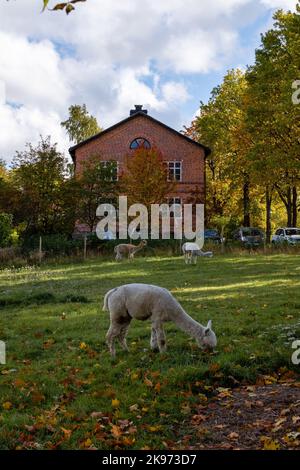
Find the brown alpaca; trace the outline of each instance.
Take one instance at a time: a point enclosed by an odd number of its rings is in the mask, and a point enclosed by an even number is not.
[[[125,255],[129,258],[127,259],[133,259],[135,254],[139,251],[143,249],[147,244],[147,241],[143,240],[137,245],[129,244],[122,244],[118,245],[114,248],[114,252],[116,255],[115,259],[118,261],[122,260]]]

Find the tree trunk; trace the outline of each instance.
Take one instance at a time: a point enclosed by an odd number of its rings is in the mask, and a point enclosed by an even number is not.
[[[272,189],[271,191],[268,185],[266,188],[266,243],[269,244],[271,240],[271,216],[272,198]]]
[[[291,188],[288,188],[287,195],[287,202],[286,206],[287,214],[287,227],[291,227],[292,225],[292,193]]]
[[[297,227],[297,217],[298,213],[297,200],[298,195],[297,193],[297,189],[294,185],[293,190],[292,207],[292,225],[293,227]]]
[[[243,188],[243,206],[244,218],[243,225],[246,227],[250,227],[250,221],[251,223],[250,216],[250,184],[248,175],[246,175],[245,178],[245,182]]]

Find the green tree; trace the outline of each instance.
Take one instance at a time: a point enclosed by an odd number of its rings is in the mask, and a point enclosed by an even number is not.
[[[292,101],[292,83],[299,77],[300,61],[300,6],[298,1],[296,13],[277,11],[274,16],[274,26],[262,38],[262,45],[257,49],[255,64],[247,71],[248,93],[247,125],[254,144],[251,157],[255,173],[266,186],[267,224],[267,232],[270,232],[270,220],[271,204],[274,191],[275,189],[286,210],[286,222],[288,226],[297,224],[297,216],[299,205],[298,199],[300,171],[299,144],[300,140],[300,128],[299,124],[300,112],[299,106],[295,106]]]
[[[188,132],[190,136],[212,148],[212,153],[207,160],[207,205],[206,209],[208,221],[215,216],[239,215],[244,225],[250,226],[250,202],[251,190],[247,156],[251,145],[247,132],[241,126],[244,111],[243,104],[247,86],[244,73],[238,69],[229,71],[224,78],[222,84],[212,90],[208,104],[200,103],[200,115],[194,122]]]
[[[103,162],[99,155],[94,155],[84,162],[82,164],[79,175],[77,177],[77,186],[78,202],[77,217],[80,222],[87,225],[90,232],[94,231],[98,218],[97,220],[96,212],[99,205],[103,203],[110,203],[116,205],[116,198],[119,190],[117,168],[117,161]]]
[[[85,140],[94,135],[98,133],[102,130],[99,126],[96,118],[89,114],[86,108],[85,104],[81,105],[71,105],[69,108],[69,118],[65,121],[61,123],[61,126],[65,128],[69,137],[70,141],[76,144]]]
[[[10,237],[12,230],[12,224],[13,216],[10,214],[4,213],[0,213],[0,248],[2,248],[8,245],[9,243]]]
[[[32,233],[47,234],[63,232],[69,232],[73,222],[68,219],[74,211],[69,211],[66,207],[66,199],[65,187],[67,179],[66,176],[66,159],[61,153],[57,151],[56,144],[51,144],[49,137],[40,141],[36,147],[31,144],[27,144],[25,152],[17,152],[13,160],[13,181],[18,193],[18,200],[16,216],[19,222],[26,221],[26,233]],[[71,202],[68,206],[72,207]]]

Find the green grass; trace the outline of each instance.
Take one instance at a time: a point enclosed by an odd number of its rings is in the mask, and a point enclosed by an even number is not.
[[[190,431],[189,426],[190,415],[213,394],[217,386],[232,386],[237,382],[253,383],[260,374],[270,374],[283,367],[292,369],[291,359],[293,338],[300,338],[300,268],[297,256],[285,255],[262,256],[253,254],[239,257],[219,256],[212,259],[200,259],[197,266],[186,266],[181,258],[142,258],[120,264],[93,260],[74,265],[44,265],[39,268],[26,268],[0,271],[0,339],[6,342],[8,363],[0,368],[0,448],[75,449],[93,446],[99,449],[128,448],[161,448],[177,446]],[[116,360],[110,358],[104,340],[109,324],[108,314],[102,311],[103,296],[111,287],[130,282],[140,282],[156,284],[170,289],[190,315],[205,325],[210,318],[219,341],[216,354],[207,355],[198,349],[195,342],[171,324],[166,325],[168,352],[160,355],[149,350],[150,326],[148,322],[133,322],[128,337],[130,352],[126,353],[118,349]]]

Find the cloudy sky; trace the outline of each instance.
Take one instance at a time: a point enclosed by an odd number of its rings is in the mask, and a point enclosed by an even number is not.
[[[297,0],[87,0],[86,4],[78,4],[76,11],[68,16],[60,12],[50,12],[40,13],[42,0],[0,0],[0,157],[10,161],[16,150],[22,150],[26,142],[36,143],[41,135],[51,135],[61,151],[67,151],[69,143],[59,123],[67,117],[69,105],[86,103],[88,110],[97,117],[102,127],[107,127],[128,116],[129,110],[135,104],[144,104],[152,116],[179,130],[193,118],[201,100],[206,102],[212,88],[218,84],[228,69],[237,66],[243,67],[253,62],[255,48],[260,44],[260,34],[270,27],[273,13],[276,8],[293,9]]]

